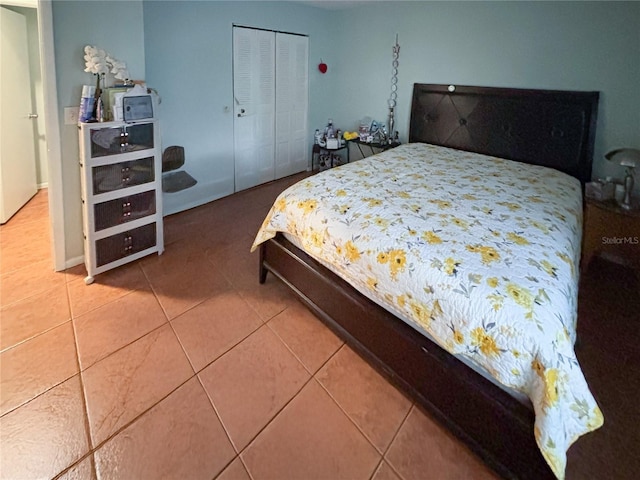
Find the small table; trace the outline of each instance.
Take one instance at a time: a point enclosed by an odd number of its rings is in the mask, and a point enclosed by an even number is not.
[[[370,143],[362,141],[358,138],[347,141],[350,143],[355,143],[360,153],[362,158],[378,153],[380,153],[375,150],[384,151],[399,146],[401,142],[383,143],[378,143],[372,142]],[[368,147],[370,151],[369,155],[366,155],[364,149],[363,151],[363,146]]]
[[[613,200],[602,201],[589,198],[585,200],[584,230],[582,256],[582,266],[586,268],[593,256],[602,253],[607,253],[622,261],[627,265],[640,269],[640,205],[638,201],[632,202],[634,208],[630,210],[623,209]]]
[[[339,148],[332,149],[315,144],[313,145],[312,154],[312,171],[315,171],[315,166],[318,162],[318,167],[319,167],[320,158],[324,155],[328,155],[328,160],[330,164],[328,168],[333,168],[337,159],[342,160],[342,157],[335,153],[346,149],[346,163],[350,163],[350,157],[349,152],[348,143],[345,144],[338,147]],[[316,158],[318,161],[316,163]]]

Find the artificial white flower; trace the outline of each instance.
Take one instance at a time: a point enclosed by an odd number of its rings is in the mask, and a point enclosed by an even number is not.
[[[107,55],[105,51],[96,47],[86,46],[84,50],[85,52],[84,58],[85,60],[85,71],[95,74],[104,74],[108,73],[109,69],[106,59]]]
[[[83,71],[95,74],[105,75],[110,72],[114,74],[115,78],[123,80],[129,80],[129,73],[126,66],[126,63],[116,59],[104,50],[94,46],[87,45],[84,49],[85,70]]]
[[[125,62],[120,61],[110,56],[107,56],[107,60],[111,66],[111,73],[113,73],[116,79],[125,80],[129,80],[129,73]]]

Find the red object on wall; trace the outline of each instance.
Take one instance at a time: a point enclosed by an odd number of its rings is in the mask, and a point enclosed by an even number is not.
[[[318,70],[323,74],[325,74],[327,72],[328,68],[327,64],[325,64],[321,59],[321,63],[318,66]]]

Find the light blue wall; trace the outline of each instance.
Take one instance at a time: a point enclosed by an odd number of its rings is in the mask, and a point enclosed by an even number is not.
[[[107,1],[75,1],[57,0],[52,3],[56,66],[56,73],[62,153],[63,196],[65,221],[66,257],[69,262],[83,255],[82,232],[81,194],[77,126],[64,124],[64,107],[79,106],[82,84],[95,84],[95,76],[85,72],[84,49],[86,45],[98,46],[111,53],[115,58],[126,62],[133,79],[145,78],[145,61],[142,4],[141,0],[132,0],[115,2]]]
[[[401,43],[397,126],[406,141],[413,82],[556,89],[599,90],[601,95],[593,175],[620,175],[620,170],[604,161],[603,153],[618,145],[640,145],[640,89],[635,88],[640,78],[640,2],[378,2],[352,9],[333,11],[310,7],[291,2],[144,2],[146,67],[149,84],[158,88],[163,98],[162,127],[164,145],[184,144],[187,155],[186,170],[198,179],[199,185],[181,193],[165,195],[165,209],[171,213],[233,192],[233,115],[223,109],[232,104],[232,24],[310,34],[310,130],[323,126],[330,116],[342,130],[355,129],[360,118],[367,116],[386,121],[391,72],[391,49],[397,32]],[[315,69],[320,57],[329,64],[329,73],[323,76]]]
[[[164,203],[171,212],[231,193],[233,188],[233,117],[223,109],[232,103],[232,24],[302,33],[310,36],[310,130],[323,126],[330,116],[341,129],[353,129],[364,115],[386,121],[391,72],[391,48],[398,32],[401,48],[400,55],[397,127],[406,140],[413,82],[558,89],[597,90],[601,92],[593,176],[609,174],[620,176],[621,172],[603,159],[603,154],[615,146],[640,146],[640,2],[377,2],[347,10],[324,10],[296,2],[139,1],[122,2],[56,0],[53,5],[56,59],[63,157],[65,220],[68,259],[82,255],[82,239],[77,138],[76,128],[63,125],[63,106],[77,105],[82,84],[93,81],[83,70],[82,48],[87,44],[99,45],[128,63],[134,78],[143,78],[163,96],[161,106],[163,145],[185,145],[187,157],[186,170],[198,179],[198,185]],[[315,68],[321,57],[329,66],[328,74],[322,76]]]
[[[609,174],[620,176],[622,172],[605,161],[602,155],[616,146],[633,146],[640,149],[640,9],[640,2],[385,2],[357,10],[358,14],[338,15],[344,54],[336,66],[343,88],[340,102],[336,104],[334,117],[339,126],[354,126],[359,118],[366,115],[385,120],[387,113],[386,101],[390,93],[391,47],[399,33],[400,55],[397,125],[404,140],[408,131],[412,87],[414,83],[433,83],[570,90],[596,90],[601,92],[594,161],[594,176]]]
[[[341,53],[335,39],[337,28],[333,12],[291,2],[256,2],[144,1],[144,25],[147,81],[149,86],[156,88],[163,99],[160,108],[162,143],[164,148],[170,145],[181,145],[185,147],[185,170],[198,181],[197,185],[183,191],[164,195],[165,215],[233,193],[234,183],[232,53],[232,24],[309,35],[310,78],[309,87],[310,107],[309,124],[311,129],[324,125],[332,112],[333,100],[340,95],[338,75],[331,71],[321,76],[316,67],[321,58],[330,65]]]

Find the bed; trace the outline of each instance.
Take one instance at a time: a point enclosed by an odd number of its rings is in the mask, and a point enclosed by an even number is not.
[[[598,93],[416,84],[413,92],[409,144],[299,182],[279,195],[256,238],[254,248],[260,247],[260,282],[271,272],[296,292],[303,302],[351,346],[451,430],[505,478],[564,478],[566,450],[579,436],[599,427],[604,420],[581,372],[574,353],[578,271],[582,223],[582,185],[590,178]]]

